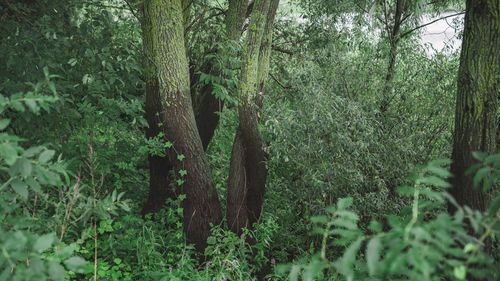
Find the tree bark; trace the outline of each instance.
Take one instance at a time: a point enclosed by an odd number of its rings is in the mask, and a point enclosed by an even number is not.
[[[172,186],[171,176],[173,167],[167,156],[148,156],[150,175],[149,196],[143,208],[142,213],[144,215],[148,213],[159,211],[164,205],[167,198],[175,198],[178,194]],[[219,122],[219,112],[223,110],[224,102],[217,99],[212,93],[213,89],[212,85],[205,85],[197,96],[198,102],[194,103],[195,116],[197,128],[202,142],[203,149],[206,151],[213,137]],[[159,115],[162,110],[159,94],[158,83],[156,76],[156,69],[151,59],[145,57],[144,63],[146,86],[146,117],[149,127],[146,132],[146,137],[151,138],[156,136],[163,130],[158,126],[161,122]],[[248,3],[247,0],[230,0],[225,22],[226,22],[226,31],[228,40],[237,41],[240,39],[243,24],[245,20]],[[143,17],[142,22],[144,53],[153,54],[152,43],[150,38],[151,34],[151,24],[150,19]],[[183,17],[185,21],[189,16],[189,9],[190,1],[182,0]],[[212,65],[208,65],[206,70],[215,75],[220,75],[220,72],[214,69]],[[223,55],[233,56],[237,54],[229,53]]]
[[[160,115],[162,111],[156,66],[153,61],[154,53],[151,20],[149,17],[145,17],[146,12],[143,5],[142,10],[142,19],[141,24],[143,40],[143,56],[144,77],[146,84],[146,98],[145,105],[146,119],[148,123],[148,127],[146,131],[146,138],[152,138],[158,136],[162,130],[161,125],[162,121]],[[159,211],[163,206],[167,198],[176,196],[170,185],[169,171],[173,168],[165,153],[165,156],[157,155],[149,155],[148,158],[150,175],[149,186],[149,196],[141,212],[144,215],[148,213]]]
[[[475,162],[471,152],[478,151],[492,153],[496,152],[496,131],[497,127],[496,114],[498,106],[500,71],[500,2],[496,0],[467,0],[463,41],[462,45],[458,78],[458,84],[453,148],[451,169],[454,176],[451,180],[452,185],[451,193],[460,205],[467,205],[474,209],[485,211],[487,206],[489,196],[479,188],[475,188],[472,181],[473,175],[465,175],[466,170]],[[455,208],[450,205],[450,212],[454,212]]]
[[[258,112],[262,105],[265,81],[269,71],[273,24],[279,0],[261,0],[255,1],[251,17],[248,36],[243,55],[239,95],[240,93],[239,118],[240,124],[233,145],[233,149],[231,157],[231,171],[228,182],[227,211],[227,219],[230,229],[240,235],[243,228],[249,226],[258,221],[262,211],[267,171],[265,160],[264,144],[258,126],[259,117]]]
[[[180,182],[187,199],[183,202],[184,214],[184,231],[189,242],[194,243],[197,249],[202,250],[206,245],[206,240],[210,233],[210,224],[217,224],[221,222],[221,206],[215,189],[212,184],[211,175],[199,134],[197,130],[191,101],[188,65],[184,40],[183,13],[181,0],[164,1],[160,0],[147,0],[144,4],[145,18],[149,18],[151,26],[152,53],[146,54],[146,58],[151,60],[156,69],[161,109],[162,130],[167,140],[173,143],[173,147],[167,150],[168,159],[171,164],[178,183]],[[180,175],[182,170],[188,173],[184,176]]]
[[[213,85],[209,84],[203,86],[198,94],[196,107],[196,118],[198,130],[200,134],[204,149],[206,150],[212,139],[219,123],[220,115],[224,107],[224,101],[217,98],[213,93]],[[230,42],[236,42],[240,40],[243,24],[246,18],[246,13],[248,5],[248,0],[230,0],[225,20],[227,40]],[[211,62],[206,68],[206,70],[210,75],[217,76],[224,76],[221,69],[216,68]],[[237,55],[231,48],[215,50],[222,56],[227,57],[232,57]],[[231,79],[231,77],[224,77],[223,80]],[[228,65],[227,68],[234,68],[234,66]]]
[[[389,58],[385,80],[384,90],[382,103],[380,107],[381,112],[386,112],[392,100],[393,94],[393,81],[395,74],[395,68],[397,57],[398,46],[399,38],[401,30],[401,26],[403,19],[403,15],[406,9],[406,0],[397,0],[394,15],[394,22],[391,29],[388,33],[389,42],[390,46],[389,54]]]

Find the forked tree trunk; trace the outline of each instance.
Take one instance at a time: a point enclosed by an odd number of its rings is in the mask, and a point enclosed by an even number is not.
[[[464,32],[458,77],[458,85],[453,149],[451,170],[454,176],[451,181],[452,185],[451,193],[460,205],[467,205],[474,209],[483,211],[487,208],[488,195],[479,188],[474,188],[472,179],[473,175],[465,175],[466,171],[475,161],[471,152],[478,151],[493,153],[496,151],[496,142],[495,138],[497,126],[496,121],[496,113],[498,109],[498,103],[500,72],[500,2],[496,0],[466,0],[466,10]],[[454,207],[450,205],[450,212],[454,211]]]
[[[230,229],[238,234],[242,233],[242,228],[250,226],[259,220],[262,211],[267,173],[265,162],[264,144],[258,126],[259,117],[258,112],[262,104],[265,82],[269,69],[273,25],[279,0],[256,0],[254,4],[249,28],[249,32],[243,55],[240,83],[240,95],[239,118],[240,124],[234,140],[231,158],[231,167],[228,182],[227,211],[227,219]]]
[[[172,166],[167,156],[154,156],[150,155],[149,160],[150,178],[149,197],[142,210],[143,215],[149,213],[159,211],[164,205],[167,198],[173,198],[179,193],[175,191],[175,185],[171,182]],[[212,139],[219,122],[219,112],[223,109],[224,102],[217,99],[212,93],[213,89],[211,85],[207,85],[200,91],[198,99],[200,102],[195,105],[195,117],[198,130],[204,150],[206,150]],[[162,110],[158,91],[158,84],[156,76],[156,70],[151,60],[146,58],[144,62],[146,85],[146,116],[149,127],[145,134],[148,139],[156,136],[163,130],[157,125],[162,123],[159,114]],[[238,41],[241,35],[242,27],[246,17],[248,2],[247,0],[230,0],[225,22],[227,37],[229,41]],[[150,39],[151,32],[144,32],[151,28],[150,19],[143,17],[142,23],[144,52],[153,54],[152,44]],[[183,0],[183,13],[184,21],[189,15],[189,6],[191,2],[187,0]],[[212,75],[220,75],[220,72],[210,66],[209,70]],[[232,56],[237,55],[232,53],[222,55]]]
[[[150,20],[151,28],[145,32],[151,32],[150,37],[152,47],[146,55],[146,60],[151,60],[155,67],[160,99],[162,127],[166,140],[173,142],[173,147],[167,150],[168,159],[172,165],[176,179],[180,181],[183,191],[187,196],[183,203],[184,213],[184,228],[188,241],[194,243],[198,249],[203,249],[206,245],[206,240],[210,232],[210,224],[217,224],[221,222],[221,207],[216,191],[212,183],[210,170],[204,152],[200,137],[197,130],[191,101],[188,65],[184,40],[183,14],[181,0],[146,0],[144,4],[144,17]],[[182,176],[180,171],[187,171],[186,175]],[[144,35],[146,40],[149,35]]]

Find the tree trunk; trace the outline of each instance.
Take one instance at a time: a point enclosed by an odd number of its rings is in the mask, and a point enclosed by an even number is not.
[[[198,94],[196,107],[196,118],[198,130],[205,150],[206,150],[212,139],[219,122],[220,117],[219,115],[224,106],[224,101],[217,99],[213,93],[213,87],[210,83],[202,87],[202,88]],[[240,40],[243,24],[246,18],[246,13],[248,5],[248,0],[230,0],[228,9],[225,20],[227,40],[230,42],[235,42]],[[219,69],[210,64],[207,68],[208,74],[215,76],[224,76],[221,69]],[[222,56],[227,57],[232,57],[237,55],[231,48],[215,50]],[[223,77],[223,80],[228,80],[233,77]],[[234,66],[228,65],[227,68],[234,68]]]
[[[146,119],[148,123],[148,127],[146,131],[146,138],[152,138],[157,136],[162,132],[161,124],[162,122],[160,114],[162,112],[156,67],[153,62],[154,52],[152,33],[151,18],[143,16],[146,14],[143,8],[141,25],[143,37],[143,56],[144,76],[146,84],[146,100],[145,105]],[[149,155],[148,158],[150,174],[149,189],[149,196],[143,208],[142,213],[144,215],[148,213],[159,211],[163,206],[167,198],[174,196],[174,191],[170,188],[169,171],[173,168],[165,153],[165,156],[157,155]]]
[[[164,205],[167,198],[174,198],[178,193],[172,188],[171,174],[172,166],[167,157],[149,155],[150,180],[149,197],[142,210],[143,215],[149,213],[159,211]],[[193,105],[196,113],[195,116],[197,127],[202,143],[203,149],[206,150],[212,139],[219,122],[219,113],[223,108],[224,103],[216,98],[212,93],[213,89],[212,85],[206,85],[200,92],[198,98],[199,102]],[[163,130],[158,126],[161,122],[159,115],[162,110],[159,94],[158,84],[156,76],[156,69],[151,59],[145,58],[144,62],[146,86],[146,116],[149,126],[146,135],[148,139],[156,136]],[[229,40],[236,41],[240,38],[248,4],[246,0],[229,0],[229,7],[226,18],[226,31]],[[151,27],[150,19],[143,17],[142,23],[143,37],[144,53],[153,54],[152,43],[150,38],[151,32],[147,32]],[[185,21],[189,16],[189,9],[190,1],[185,0],[182,2],[183,8],[183,17]],[[207,70],[216,75],[221,73],[209,66]],[[237,54],[230,53],[224,55],[233,56]]]
[[[472,175],[465,175],[466,170],[475,162],[471,152],[478,151],[493,153],[496,151],[496,114],[498,107],[498,101],[500,73],[500,2],[496,0],[467,0],[464,31],[459,70],[454,137],[451,170],[455,177],[451,180],[452,186],[451,193],[460,205],[467,205],[474,209],[484,211],[487,206],[489,196],[480,189],[473,187]],[[450,211],[455,212],[454,208],[450,205]]]
[[[395,74],[395,68],[397,57],[397,50],[403,16],[406,8],[406,0],[397,0],[396,5],[394,16],[394,20],[393,25],[388,35],[390,47],[388,64],[385,81],[383,97],[382,103],[380,108],[381,112],[386,112],[394,96],[393,91],[393,81]]]
[[[258,111],[261,107],[265,81],[268,75],[271,47],[273,24],[279,0],[261,0],[255,1],[251,17],[248,36],[243,55],[240,83],[240,97],[239,116],[240,124],[234,141],[231,159],[231,171],[228,182],[227,211],[227,220],[231,230],[240,234],[243,227],[250,226],[259,220],[262,210],[267,172],[265,160],[264,144],[258,126]]]
[[[147,53],[146,58],[151,58],[151,62],[155,65],[160,99],[162,127],[166,140],[173,142],[173,147],[167,150],[168,159],[172,165],[177,184],[182,186],[187,199],[183,202],[184,214],[184,228],[188,241],[194,244],[200,250],[206,246],[206,240],[210,232],[210,224],[217,224],[221,222],[221,209],[219,200],[211,179],[211,175],[199,134],[197,130],[191,101],[188,65],[184,40],[183,14],[181,0],[164,1],[160,0],[147,0],[144,5],[145,17],[149,18],[151,26],[152,53]],[[185,170],[186,175],[182,175]]]

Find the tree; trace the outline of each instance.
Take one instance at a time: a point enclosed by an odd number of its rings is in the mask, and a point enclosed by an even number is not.
[[[159,126],[166,139],[173,144],[167,151],[168,160],[177,179],[176,183],[183,186],[187,199],[183,202],[184,214],[184,230],[189,241],[195,244],[198,249],[202,249],[206,244],[206,239],[210,232],[210,224],[218,224],[221,220],[221,207],[216,191],[212,183],[211,175],[197,128],[191,101],[189,73],[184,38],[183,13],[181,0],[166,1],[158,0],[147,0],[144,4],[145,25],[143,39],[145,43],[145,65],[151,68],[146,73],[146,82],[149,96],[158,90],[149,100],[153,105],[148,108],[160,109],[159,113],[155,114],[161,122]]]
[[[206,150],[212,139],[219,122],[219,114],[222,110],[224,105],[224,101],[217,98],[213,92],[213,85],[208,83],[199,90],[192,88],[191,93],[193,100],[193,109],[195,113],[196,124],[202,143],[204,150]],[[142,213],[156,212],[163,207],[166,199],[175,197],[178,194],[169,186],[172,184],[171,175],[172,166],[167,157],[160,155],[149,155],[150,180],[149,195],[148,199],[144,206]],[[225,19],[226,37],[228,41],[235,42],[240,40],[243,24],[245,20],[248,7],[248,1],[244,0],[230,0]],[[161,110],[156,91],[153,81],[146,84],[146,114],[149,127],[146,133],[148,139],[158,136],[162,130],[158,126],[161,122],[158,114]],[[204,67],[206,72],[212,76],[223,76],[220,70],[209,60]],[[150,61],[145,60],[145,77],[153,77],[155,76],[147,73],[156,71]],[[216,51],[219,55],[229,57],[238,55],[231,50],[221,49]],[[150,26],[149,19],[145,18],[141,21],[144,36],[148,36],[144,30]],[[190,9],[188,1],[183,1],[184,19],[188,18],[187,14]],[[196,84],[200,78],[199,75],[191,75],[191,85]],[[148,46],[148,41],[145,37],[143,44],[146,52],[146,48],[152,49],[148,52],[153,52],[152,46]]]
[[[262,107],[265,83],[268,75],[270,59],[273,26],[277,8],[280,0],[261,0],[255,2],[250,22],[246,43],[244,47],[239,90],[239,126],[235,138],[232,151],[230,173],[228,182],[227,219],[230,229],[237,233],[241,233],[242,228],[249,226],[258,221],[262,210],[267,172],[265,160],[264,144],[258,126],[259,118],[258,111]]]
[[[460,205],[466,205],[482,211],[486,210],[489,195],[473,187],[473,175],[466,175],[466,170],[475,163],[473,152],[478,151],[492,153],[496,152],[496,113],[498,109],[498,101],[500,74],[500,55],[499,51],[500,45],[500,2],[493,0],[466,0],[465,24],[458,76],[458,82],[454,136],[452,158],[453,162],[451,168],[454,177],[451,181],[452,185],[451,193]],[[454,211],[454,207],[450,205],[450,211]]]

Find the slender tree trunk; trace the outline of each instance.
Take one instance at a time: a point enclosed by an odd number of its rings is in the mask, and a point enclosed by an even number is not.
[[[160,99],[162,127],[166,140],[173,142],[173,147],[167,150],[167,154],[177,180],[176,183],[180,183],[186,196],[184,203],[184,229],[189,242],[193,242],[199,251],[206,246],[206,239],[210,232],[210,224],[218,224],[221,220],[221,209],[219,200],[211,179],[211,175],[199,134],[197,130],[191,101],[188,65],[184,40],[183,14],[181,0],[147,0],[144,5],[145,17],[149,18],[151,26],[152,53],[146,54],[146,59],[150,59],[155,64]],[[185,170],[186,175],[182,175]]]
[[[388,34],[390,47],[389,54],[389,58],[385,80],[384,90],[382,103],[380,108],[381,112],[386,112],[391,102],[394,95],[393,92],[393,82],[395,74],[395,67],[397,59],[398,45],[401,28],[402,23],[406,5],[406,0],[397,0],[396,5],[394,16],[394,20],[392,28]]]
[[[240,98],[239,115],[240,125],[234,141],[231,159],[231,171],[228,182],[227,219],[229,226],[234,232],[240,234],[243,227],[250,226],[259,220],[262,211],[267,173],[265,162],[264,144],[258,126],[259,117],[258,112],[262,104],[265,82],[269,69],[273,25],[279,0],[261,0],[255,1],[251,18],[248,36],[243,55],[240,83]]]
[[[217,99],[213,93],[213,87],[210,83],[202,87],[202,88],[198,94],[196,107],[196,118],[198,130],[200,134],[204,149],[206,150],[212,139],[219,123],[220,113],[223,109],[225,101]],[[243,24],[246,18],[246,13],[248,6],[248,0],[230,0],[228,9],[225,20],[227,40],[232,43],[240,40]],[[216,68],[211,62],[207,67],[210,75],[217,76],[224,76],[221,69]],[[215,50],[222,56],[227,57],[232,57],[237,55],[231,48]],[[230,77],[223,77],[224,81],[232,78]],[[227,68],[234,68],[234,66],[228,65]]]
[[[492,153],[496,151],[496,134],[497,126],[496,113],[498,109],[500,70],[500,2],[496,0],[467,0],[464,31],[459,70],[454,137],[451,169],[454,176],[451,181],[452,185],[451,193],[460,205],[467,205],[474,209],[484,211],[487,206],[489,196],[479,188],[473,188],[472,175],[465,175],[466,170],[475,162],[471,152],[479,151]],[[450,211],[455,212],[454,208],[450,205]]]

